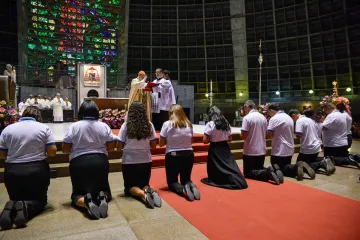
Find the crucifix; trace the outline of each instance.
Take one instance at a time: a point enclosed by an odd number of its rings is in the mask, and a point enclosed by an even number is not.
[[[335,80],[333,83],[332,81],[333,89],[333,95],[334,97],[338,97],[338,94],[337,83]]]

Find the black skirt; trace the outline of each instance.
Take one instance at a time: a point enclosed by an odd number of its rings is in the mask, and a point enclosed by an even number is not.
[[[224,188],[229,189],[245,189],[248,187],[247,183],[238,166],[231,152],[228,144],[225,140],[221,142],[211,142],[208,152],[207,171],[208,177],[201,180],[204,183],[216,187]]]
[[[97,199],[99,192],[102,191],[106,194],[108,202],[111,200],[111,192],[108,180],[109,168],[109,163],[107,155],[98,153],[92,154],[85,154],[77,157],[71,160],[70,165],[70,175],[72,183],[73,189],[71,198],[74,205],[80,198],[84,197],[87,193],[91,194],[93,199]]]
[[[137,187],[141,189],[142,189],[146,186],[150,186],[149,185],[151,174],[151,170],[152,164],[150,161],[149,163],[129,164],[123,164],[122,167],[122,171],[124,182],[125,191],[125,195],[128,196],[130,195],[130,192],[129,192],[132,187]]]

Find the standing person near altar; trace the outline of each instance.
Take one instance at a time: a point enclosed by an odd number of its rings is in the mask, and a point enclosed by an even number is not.
[[[297,109],[291,109],[288,114],[293,120],[296,126],[295,133],[296,131],[296,136],[300,141],[301,146],[299,156],[298,154],[297,162],[301,161],[308,164],[315,172],[319,169],[324,169],[327,176],[335,173],[335,167],[332,162],[331,159],[327,158],[324,159],[318,158],[318,155],[321,151],[321,147],[322,143],[319,137],[318,132],[318,126],[312,118],[314,115],[314,111],[310,108],[309,108],[304,111],[302,116]]]
[[[243,151],[244,173],[245,177],[256,180],[268,182],[270,180],[274,181],[278,185],[284,181],[284,177],[278,165],[276,164],[267,168],[264,167],[264,163],[266,154],[266,132],[268,124],[266,118],[256,110],[256,106],[253,100],[247,100],[244,105],[244,110],[245,116],[243,120],[241,131],[241,136],[244,141]]]
[[[38,95],[35,95],[34,100],[32,106],[35,106],[39,108],[40,109],[42,109],[42,102]]]
[[[22,111],[22,109],[26,102],[26,99],[23,99],[22,102],[19,103],[18,106],[19,111]]]
[[[327,115],[323,123],[323,133],[324,155],[326,157],[331,157],[336,166],[352,165],[360,168],[360,166],[353,158],[349,158],[348,151],[348,137],[347,139],[348,131],[348,124],[346,115],[340,112],[332,103],[329,102],[324,105],[324,110]]]
[[[304,172],[312,179],[315,179],[315,171],[305,162],[301,161],[295,164],[291,164],[292,158],[294,154],[294,125],[293,121],[290,116],[283,112],[277,103],[273,103],[268,106],[268,114],[270,115],[271,119],[270,119],[267,131],[268,138],[272,138],[272,144],[271,163],[274,167],[275,164],[279,166],[284,176],[291,177],[296,177],[298,181],[303,180]]]
[[[169,108],[169,120],[163,124],[160,134],[159,146],[161,147],[166,145],[165,166],[167,183],[170,190],[179,195],[185,197],[188,201],[200,200],[200,192],[191,180],[191,174],[194,162],[194,154],[192,146],[193,130],[192,124],[186,116],[184,110],[180,105],[174,104]],[[180,174],[180,184],[178,180]]]
[[[17,228],[26,227],[28,221],[43,211],[47,203],[48,198],[47,193],[50,182],[50,170],[49,165],[46,160],[47,157],[55,157],[57,149],[51,129],[46,125],[41,123],[41,111],[36,107],[30,106],[25,109],[22,117],[18,122],[10,125],[5,128],[0,136],[0,161],[5,160],[4,182],[10,199],[5,205],[4,209],[0,217],[0,226],[3,230],[13,228],[13,223]]]
[[[240,190],[248,187],[247,183],[240,170],[231,152],[228,142],[232,142],[232,134],[230,125],[222,113],[216,106],[212,106],[209,111],[210,120],[205,127],[203,141],[204,145],[210,143],[208,152],[207,171],[208,177],[201,179],[201,182],[208,185],[221,188],[232,189],[236,189]]]
[[[64,100],[61,98],[60,93],[57,93],[55,98],[51,101],[51,106],[53,110],[53,121],[56,122],[63,122],[63,112]]]
[[[51,108],[51,101],[46,97],[48,96],[44,95],[43,104],[43,108],[46,109],[46,110]]]
[[[152,100],[153,98],[152,113],[154,126],[156,130],[160,130],[164,122],[168,120],[168,111],[171,105],[176,104],[175,93],[169,77],[170,72],[167,70],[162,71],[159,67],[156,71],[156,79],[152,82],[159,85],[152,88]]]
[[[144,90],[147,86],[147,77],[145,72],[141,70],[138,74],[138,77],[132,80],[128,104],[128,109],[129,109],[133,102],[138,101],[138,102],[142,102],[146,107],[146,113],[149,120],[151,120],[152,106],[151,89],[147,89],[147,91]]]
[[[68,98],[66,96],[64,103],[64,110],[72,110],[72,105]]]
[[[66,132],[63,142],[62,149],[63,153],[70,153],[70,164],[69,168],[72,185],[72,196],[71,194],[72,205],[78,207],[86,209],[90,217],[94,219],[106,218],[108,210],[108,203],[112,198],[110,187],[108,179],[109,169],[108,152],[114,151],[114,141],[112,132],[109,126],[102,122],[98,121],[99,115],[99,110],[96,104],[90,100],[85,100],[80,107],[78,114],[79,121],[70,125]]]
[[[341,113],[345,115],[347,123],[347,133],[348,145],[348,149],[350,149],[352,145],[352,130],[351,132],[352,126],[352,118],[348,112],[344,103],[338,103],[336,106],[336,107]]]
[[[151,173],[152,161],[152,156],[150,150],[156,148],[157,142],[155,130],[153,125],[149,120],[144,106],[141,102],[135,101],[129,108],[127,119],[119,131],[117,148],[118,152],[123,150],[122,163],[122,172],[124,181],[125,195],[134,197],[142,200],[149,208],[154,209],[154,207],[161,207],[162,201],[158,194],[149,185]]]

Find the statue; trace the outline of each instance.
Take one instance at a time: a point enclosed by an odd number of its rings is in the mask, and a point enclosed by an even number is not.
[[[332,81],[333,89],[333,95],[334,97],[338,97],[338,94],[337,83],[335,80],[333,83]]]
[[[11,78],[10,89],[9,97],[10,101],[12,101],[14,105],[14,107],[17,107],[17,103],[18,87],[16,83],[16,73],[15,66],[14,68],[11,64],[7,64],[6,66],[6,70],[4,71],[4,75],[7,76],[9,76]]]

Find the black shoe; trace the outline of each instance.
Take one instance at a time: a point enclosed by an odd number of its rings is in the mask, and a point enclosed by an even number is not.
[[[325,171],[328,176],[334,173],[335,171],[335,167],[330,158],[325,158],[321,163],[322,167]]]
[[[145,198],[144,200],[147,206],[148,207],[152,209],[156,208],[155,207],[154,201],[152,197],[150,192],[146,189],[144,190],[145,194]]]
[[[305,162],[303,162],[303,170],[312,180],[315,179],[316,175],[315,171]]]
[[[280,169],[280,167],[276,164],[273,165],[273,166],[275,170],[275,172],[278,177],[280,184],[284,183],[284,176]]]
[[[275,172],[275,168],[274,170],[273,166],[269,166],[267,169],[269,173],[270,177],[270,180],[274,181],[276,184],[276,185],[280,185],[280,181],[276,173]]]
[[[105,218],[109,215],[107,214],[108,212],[108,204],[106,200],[106,196],[104,192],[102,190],[99,194],[98,198],[99,202],[99,210],[101,218]]]
[[[190,185],[191,190],[194,196],[195,201],[196,200],[200,200],[200,193],[198,189],[195,184],[191,182]]]
[[[149,188],[146,189],[146,191],[148,191],[151,195],[152,198],[154,202],[154,206],[160,208],[162,205],[162,200],[158,194],[154,189],[149,187]]]
[[[17,201],[15,204],[15,208],[16,214],[14,220],[14,224],[15,224],[17,228],[23,228],[27,226],[27,212],[26,205],[25,203],[21,201]]]
[[[351,166],[355,166],[360,169],[360,166],[358,162],[351,156],[349,156],[348,159],[349,159],[349,163]]]
[[[304,170],[304,165],[302,161],[300,161],[296,164],[298,165],[297,170],[297,179],[298,181],[302,181],[303,180]]]
[[[185,198],[189,201],[194,201],[194,195],[192,191],[191,192],[191,187],[189,183],[188,183],[186,184],[185,185],[183,191]]]
[[[11,201],[6,202],[6,203],[3,210],[2,214],[0,216],[0,228],[4,230],[12,229],[13,227],[13,211],[15,204],[15,202]]]
[[[84,198],[86,207],[87,207],[88,214],[94,219],[98,220],[100,217],[100,211],[98,206],[92,201],[92,197],[90,193],[87,193]]]

